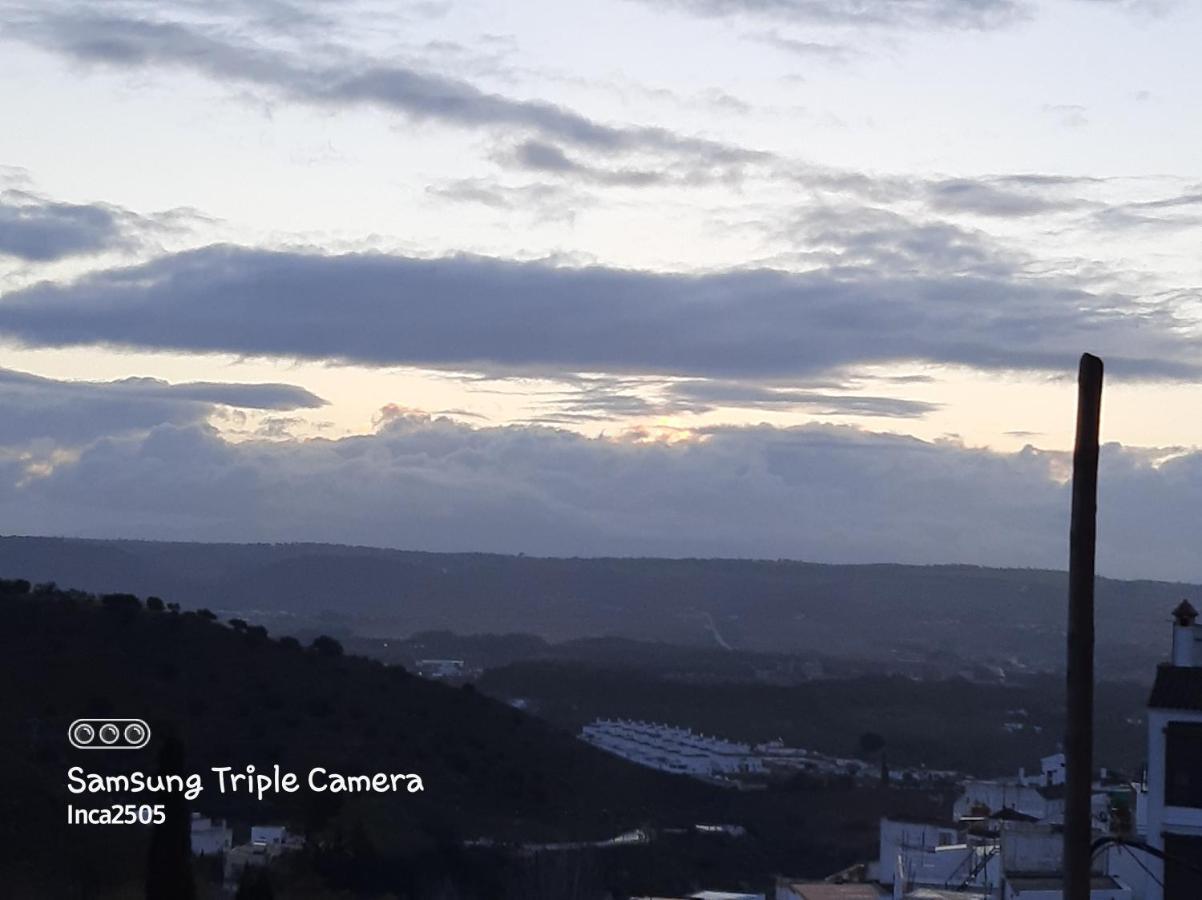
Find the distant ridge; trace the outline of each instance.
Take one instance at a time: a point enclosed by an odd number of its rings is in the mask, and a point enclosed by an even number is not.
[[[478,553],[443,553],[323,544],[223,544],[9,536],[0,538],[0,576],[20,576],[98,591],[128,590],[165,597],[189,607],[216,605],[231,611],[253,610],[268,624],[277,616],[363,634],[400,636],[438,628],[464,633],[526,633],[554,640],[614,636],[689,645],[715,646],[715,632],[737,649],[887,658],[892,654],[940,655],[1013,668],[1057,669],[1062,655],[1066,574],[1057,571],[956,565],[840,564],[734,559],[549,558]],[[1181,583],[1098,579],[1098,658],[1106,676],[1143,678],[1164,652],[1167,615],[1182,597],[1202,598],[1202,587]]]

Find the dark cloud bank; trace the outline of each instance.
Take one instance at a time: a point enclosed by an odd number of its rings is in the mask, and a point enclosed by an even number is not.
[[[197,211],[182,208],[142,215],[109,203],[70,203],[51,199],[25,189],[11,188],[0,192],[0,261],[7,257],[26,263],[52,263],[63,259],[139,249],[156,236],[185,229],[203,218]]]
[[[1068,488],[1053,477],[1066,458],[1032,449],[1009,455],[838,427],[715,429],[705,439],[669,444],[583,437],[575,433],[536,427],[473,428],[444,419],[398,416],[385,423],[377,434],[340,440],[228,443],[204,426],[161,425],[143,434],[101,439],[45,476],[27,478],[18,460],[0,461],[0,515],[33,533],[224,540],[319,540],[442,550],[474,550],[561,555],[658,555],[782,557],[832,561],[938,561],[1063,567],[1066,557]],[[1202,579],[1193,534],[1202,493],[1202,454],[1194,452],[1153,468],[1146,454],[1111,445],[1103,450],[1099,561],[1105,574]]]
[[[1008,274],[938,272],[891,277],[864,263],[803,274],[758,269],[699,275],[651,273],[600,267],[572,268],[467,256],[427,259],[371,254],[333,256],[213,246],[129,267],[98,272],[66,285],[43,283],[0,298],[0,335],[36,346],[111,345],[182,351],[207,351],[489,371],[652,373],[741,379],[802,378],[859,364],[917,360],[993,369],[1070,372],[1083,346],[1105,356],[1112,372],[1125,377],[1197,377],[1196,340],[1183,333],[1167,307]]]
[[[325,402],[302,388],[284,384],[193,383],[172,384],[153,378],[133,378],[108,382],[56,380],[0,368],[0,451],[39,441],[50,442],[49,446],[78,447],[101,437],[143,432],[159,424],[201,424],[219,407],[279,411],[319,407]]]
[[[75,204],[53,201],[25,191],[10,190],[0,193],[0,258],[8,256],[27,262],[50,262],[72,256],[94,254],[108,250],[127,249],[132,243],[132,233],[139,225],[138,217],[117,207],[105,204]]]

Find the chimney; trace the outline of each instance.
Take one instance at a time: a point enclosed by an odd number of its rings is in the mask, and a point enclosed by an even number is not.
[[[1172,666],[1177,667],[1187,667],[1202,666],[1202,659],[1195,659],[1195,625],[1198,615],[1197,611],[1187,600],[1183,600],[1173,612],[1174,623],[1172,647]]]

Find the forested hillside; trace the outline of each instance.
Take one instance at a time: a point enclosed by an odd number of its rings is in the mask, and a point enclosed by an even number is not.
[[[0,570],[98,591],[128,590],[171,597],[186,607],[210,606],[231,615],[246,614],[275,628],[319,627],[392,638],[433,629],[495,634],[520,632],[555,640],[602,636],[789,653],[808,652],[885,662],[915,660],[944,665],[987,665],[1015,672],[1061,668],[1067,579],[1063,572],[959,566],[825,565],[798,562],[707,559],[556,559],[480,554],[441,554],[313,544],[257,545],[171,543],[0,537]],[[1165,652],[1167,614],[1183,596],[1202,596],[1202,588],[1187,584],[1099,580],[1097,593],[1099,672],[1103,677],[1145,679]]]
[[[588,747],[567,733],[475,691],[428,682],[376,661],[342,655],[335,640],[317,640],[307,647],[241,620],[219,623],[207,612],[178,611],[172,604],[121,593],[99,597],[11,579],[0,583],[0,714],[10,726],[0,731],[0,765],[6,780],[0,795],[0,842],[6,849],[6,897],[128,897],[142,879],[147,832],[141,827],[65,826],[67,768],[79,764],[91,771],[155,770],[155,743],[143,751],[104,754],[71,749],[66,739],[67,725],[78,716],[144,717],[159,738],[172,731],[183,740],[189,771],[220,765],[305,772],[314,765],[345,773],[412,772],[422,775],[426,791],[419,794],[344,795],[297,793],[261,803],[245,795],[201,794],[193,808],[243,823],[283,821],[311,837],[304,876],[358,891],[414,898],[441,896],[439,885],[452,878],[461,897],[559,897],[531,891],[522,859],[497,851],[466,849],[464,841],[556,841],[607,838],[632,827],[678,828],[705,821],[737,821],[751,829],[750,839],[727,846],[659,842],[650,850],[607,854],[584,867],[598,890],[684,889],[698,872],[720,875],[729,883],[753,882],[778,869],[819,876],[870,852],[881,813],[930,814],[946,802],[921,791],[846,794],[847,787],[808,786],[804,805],[789,791],[742,794],[640,769]]]

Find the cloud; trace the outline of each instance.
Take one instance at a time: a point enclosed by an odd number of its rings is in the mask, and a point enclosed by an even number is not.
[[[29,263],[47,263],[70,257],[91,255],[113,251],[134,251],[156,236],[185,231],[204,217],[194,210],[181,208],[145,215],[108,203],[77,204],[52,200],[22,186],[0,191],[0,258],[7,256]],[[10,177],[1,181],[15,182],[16,178]]]
[[[1086,107],[1074,104],[1045,104],[1042,108],[1043,112],[1055,118],[1062,127],[1075,129],[1084,127],[1089,124],[1089,120]]]
[[[675,383],[668,389],[673,397],[701,405],[703,409],[726,407],[765,409],[798,409],[825,416],[869,416],[891,418],[917,418],[939,409],[938,404],[907,399],[848,393],[835,393],[726,381],[689,380]]]
[[[1202,227],[1202,191],[1196,186],[1186,192],[1153,200],[1131,202],[1112,205],[1097,210],[1091,217],[1091,224],[1100,230],[1151,229],[1164,231],[1193,229]]]
[[[862,270],[900,275],[972,275],[996,278],[1010,277],[1021,267],[1022,259],[1003,250],[983,232],[938,220],[917,220],[885,209],[850,205],[827,205],[803,209],[783,228],[783,234],[812,258],[841,269],[858,267]]]
[[[59,447],[78,447],[103,436],[142,432],[161,424],[187,425],[203,422],[220,406],[279,411],[320,407],[325,402],[302,388],[284,384],[204,383],[200,382],[172,384],[153,378],[133,378],[108,382],[55,380],[6,369],[0,369],[0,447],[21,447],[33,441],[51,441]]]
[[[806,26],[871,28],[897,30],[960,29],[967,30],[989,30],[1003,28],[1032,18],[1038,13],[1038,4],[1029,0],[672,0],[668,5],[699,16],[716,17],[744,16]],[[1079,0],[1084,3],[1110,7],[1142,17],[1164,15],[1181,5],[1180,0]],[[665,4],[656,0],[641,0],[658,8]]]
[[[1197,377],[1197,338],[1188,334],[1166,305],[1119,295],[1103,295],[973,262],[980,250],[939,232],[839,231],[838,222],[826,231],[849,248],[846,266],[797,274],[765,269],[698,274],[653,273],[596,266],[582,268],[464,256],[427,259],[369,253],[335,256],[217,246],[164,256],[145,264],[91,273],[70,284],[41,283],[0,297],[0,334],[32,346],[101,345],[424,366],[465,371],[600,372],[745,379],[796,379],[860,364],[920,360],[981,368],[1071,372],[1082,348],[1101,353],[1119,377]],[[947,266],[922,269],[921,262],[940,253]],[[877,267],[890,258],[902,275]]]
[[[851,392],[849,384],[836,385],[843,390],[832,392],[830,382],[804,388],[739,381],[704,379],[667,380],[590,375],[560,378],[561,387],[526,396],[549,411],[532,421],[547,423],[600,422],[626,418],[696,414],[727,408],[806,412],[827,417],[866,416],[889,418],[917,418],[936,410],[938,405],[921,401]]]
[[[99,253],[108,250],[128,248],[130,241],[128,228],[133,218],[120,208],[102,204],[73,204],[51,201],[23,191],[10,190],[0,193],[0,257],[9,256],[28,262],[51,262],[66,257]]]
[[[426,187],[426,193],[431,199],[461,203],[477,204],[494,210],[525,215],[536,222],[573,222],[579,213],[595,204],[595,199],[586,192],[561,183],[533,182],[514,185],[488,178],[463,178],[437,182]]]
[[[1036,182],[1042,193],[1035,193],[1030,190],[1031,185],[1018,182],[1019,189],[992,180],[957,178],[932,181],[927,188],[927,200],[932,209],[942,212],[961,212],[993,217],[1019,218],[1074,210],[1086,205],[1085,201],[1072,197],[1066,198],[1049,191],[1048,188],[1059,186],[1045,181]]]
[[[519,167],[537,172],[562,176],[573,176],[584,181],[611,186],[640,187],[663,184],[671,180],[670,174],[663,170],[611,169],[587,164],[569,157],[560,147],[540,141],[528,140],[519,144],[512,153],[510,160]],[[695,177],[696,168],[690,170],[690,177]]]
[[[768,18],[798,24],[825,26],[866,26],[897,29],[951,28],[988,29],[1008,25],[1026,18],[1031,14],[1030,4],[1017,0],[673,0],[672,5],[692,13],[705,16],[726,16],[739,15]]]
[[[595,439],[544,427],[476,428],[446,420],[403,413],[386,419],[377,434],[336,440],[227,442],[202,425],[160,425],[144,435],[99,440],[80,455],[35,477],[0,482],[0,515],[34,533],[252,541],[320,540],[436,550],[469,550],[561,555],[741,556],[839,561],[962,562],[1063,568],[1066,556],[1069,486],[1059,479],[1068,457],[1031,448],[1007,454],[831,426],[720,428],[681,442],[645,441],[637,435]],[[1099,562],[1104,574],[1202,579],[1193,533],[1202,490],[1202,453],[1185,454],[1159,463],[1155,454],[1108,444],[1102,451]]]
[[[1077,0],[1080,2],[1101,7],[1109,7],[1142,17],[1157,17],[1167,15],[1183,6],[1182,0]]]
[[[1032,217],[1076,213],[1106,206],[1101,200],[1083,198],[1080,194],[1105,185],[1107,179],[1044,173],[1017,173],[950,177],[934,175],[928,177],[861,172],[798,163],[782,164],[777,174],[811,191],[818,197],[833,198],[845,205],[855,201],[881,206],[916,203],[926,210],[943,214],[964,214],[992,219]]]
[[[666,128],[614,125],[598,122],[568,108],[544,101],[515,99],[481,89],[465,80],[395,62],[385,63],[331,47],[327,41],[305,44],[302,50],[291,53],[230,37],[231,29],[136,16],[38,10],[35,6],[10,26],[7,33],[81,63],[126,70],[179,69],[197,73],[221,82],[259,87],[290,100],[325,107],[370,106],[399,114],[412,121],[430,121],[467,129],[485,128],[531,136],[601,154],[664,154],[703,168],[719,167],[728,172],[770,160],[770,155],[720,142],[679,134]]]
[[[750,39],[775,48],[788,54],[805,60],[837,64],[846,63],[859,54],[857,50],[847,45],[807,40],[790,36],[774,29],[749,35]]]

